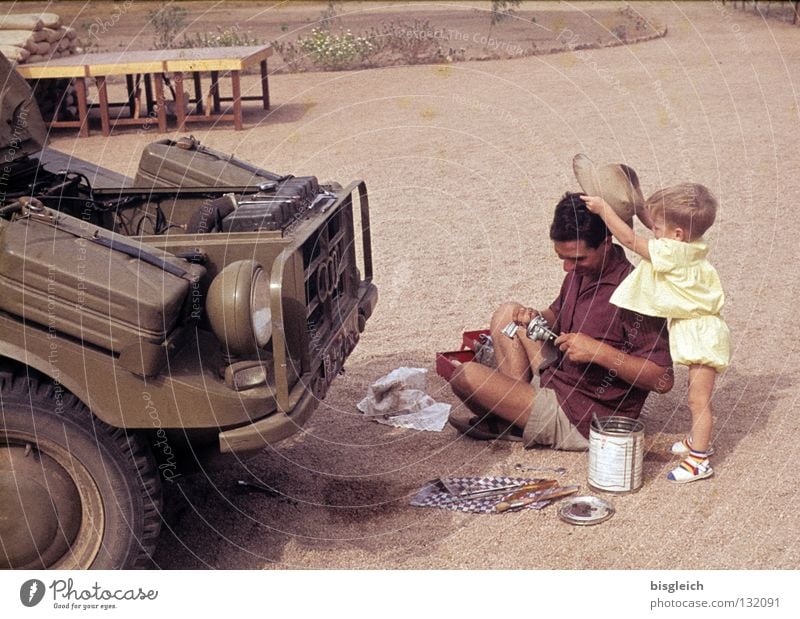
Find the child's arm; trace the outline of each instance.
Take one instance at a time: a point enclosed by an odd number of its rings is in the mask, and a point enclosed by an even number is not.
[[[634,230],[624,222],[603,198],[595,196],[588,196],[582,195],[581,199],[585,202],[588,209],[602,218],[606,225],[614,236],[620,243],[638,254],[643,258],[649,261],[650,257],[648,245],[648,240],[635,234]]]

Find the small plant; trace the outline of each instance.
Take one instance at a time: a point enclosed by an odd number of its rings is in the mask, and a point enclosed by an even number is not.
[[[196,33],[191,36],[184,35],[182,46],[187,48],[204,47],[231,47],[260,45],[261,41],[249,31],[242,31],[237,25],[227,29],[218,26],[215,32]]]
[[[630,22],[632,22],[634,29],[638,32],[648,32],[652,30],[648,22],[637,12],[633,10],[630,6],[626,6],[626,7],[619,9],[619,13]]]
[[[283,70],[290,72],[298,72],[304,70],[304,60],[303,55],[295,44],[290,41],[285,41],[275,40],[271,42],[272,49],[279,54],[284,61],[285,67]]]
[[[186,9],[175,5],[173,2],[161,3],[160,8],[148,12],[148,21],[152,25],[155,32],[155,36],[153,42],[153,49],[170,49],[176,47],[175,42],[178,34],[183,30],[187,13]]]
[[[319,18],[319,24],[318,29],[328,30],[339,23],[340,19],[341,19],[339,14],[342,2],[339,0],[329,0],[326,9],[321,12]]]
[[[295,41],[273,41],[272,46],[284,61],[286,70],[294,72],[317,68],[326,70],[412,64],[464,61],[466,50],[443,45],[449,40],[444,29],[432,26],[428,21],[413,20],[409,22],[388,22],[355,36],[349,30],[336,34],[327,29],[316,28],[307,36],[299,38]]]
[[[380,59],[380,64],[421,64],[445,61],[462,60],[466,50],[449,48],[445,51],[442,47],[443,42],[449,40],[443,28],[433,26],[426,20],[415,19],[409,22],[390,22],[382,24],[380,28],[374,27],[363,35],[372,42],[375,50],[375,57]]]
[[[298,39],[298,46],[301,51],[309,55],[313,62],[321,68],[328,70],[338,70],[352,68],[364,63],[374,51],[373,45],[367,38],[355,36],[350,30],[335,34],[326,29],[314,28],[308,36]]]
[[[510,17],[514,14],[515,8],[520,6],[520,0],[492,0],[491,5],[490,19],[491,27]]]

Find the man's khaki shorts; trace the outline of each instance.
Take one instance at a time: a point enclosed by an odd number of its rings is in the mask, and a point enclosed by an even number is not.
[[[523,431],[523,442],[526,448],[540,445],[551,447],[555,449],[573,451],[584,451],[588,449],[589,445],[588,441],[570,421],[559,405],[555,392],[550,388],[541,388],[538,373],[531,382],[536,391],[536,395],[531,406],[529,419]]]

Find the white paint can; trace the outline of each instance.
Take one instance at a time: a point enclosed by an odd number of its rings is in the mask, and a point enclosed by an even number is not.
[[[641,421],[625,417],[612,416],[601,418],[595,417],[590,425],[589,448],[589,471],[588,482],[591,487],[602,491],[622,493],[637,491],[643,483],[644,425]]]

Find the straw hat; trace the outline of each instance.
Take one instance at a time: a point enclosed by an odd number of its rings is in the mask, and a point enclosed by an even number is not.
[[[628,225],[632,225],[633,215],[644,208],[644,199],[639,184],[638,176],[634,170],[627,165],[619,164],[596,165],[589,157],[583,154],[577,154],[573,159],[573,171],[579,183],[585,194],[602,197]]]

